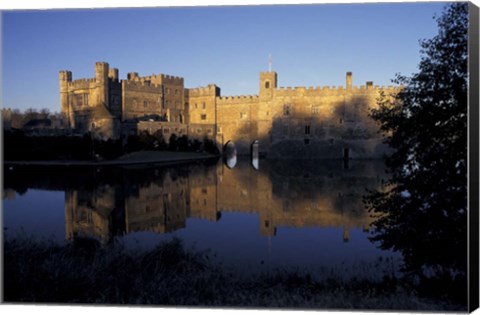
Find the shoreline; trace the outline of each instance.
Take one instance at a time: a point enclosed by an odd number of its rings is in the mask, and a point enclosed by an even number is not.
[[[230,271],[211,258],[214,253],[187,248],[181,239],[176,238],[159,243],[152,249],[130,251],[118,243],[106,247],[91,239],[79,238],[63,245],[21,237],[5,239],[4,246],[5,275],[4,286],[4,300],[10,303],[26,302],[39,304],[52,303],[87,303],[97,305],[115,304],[152,306],[156,305],[173,306],[193,306],[260,308],[294,308],[302,310],[349,309],[362,309],[400,311],[422,310],[428,312],[463,312],[467,309],[465,303],[433,293],[428,295],[418,293],[404,277],[391,275],[387,268],[378,270],[379,260],[366,265],[362,272],[347,281],[343,277],[344,270],[348,273],[355,266],[347,266],[340,269],[318,267],[318,280],[309,272],[277,268],[251,275]],[[122,277],[118,277],[119,267],[124,273]],[[379,277],[374,276],[378,271]]]
[[[98,161],[86,160],[37,160],[7,161],[3,161],[4,167],[15,166],[63,166],[67,167],[88,166],[122,166],[148,164],[159,164],[164,165],[182,163],[200,161],[217,158],[220,156],[206,153],[186,152],[160,151],[137,151],[122,156],[113,160],[102,160]]]

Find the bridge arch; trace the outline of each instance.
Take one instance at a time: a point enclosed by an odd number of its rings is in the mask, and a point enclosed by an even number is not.
[[[258,140],[254,140],[251,145],[251,164],[252,166],[255,170],[259,170],[259,142]]]
[[[227,167],[231,169],[232,169],[236,166],[237,160],[237,153],[235,145],[233,141],[231,140],[230,140],[225,143],[223,150],[224,154],[224,161]]]

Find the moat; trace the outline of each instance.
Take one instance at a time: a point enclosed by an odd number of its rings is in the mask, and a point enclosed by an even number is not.
[[[388,257],[400,260],[398,255],[380,250],[368,240],[369,226],[372,219],[362,204],[362,197],[368,189],[378,188],[386,178],[383,160],[351,161],[347,164],[341,160],[252,160],[238,157],[235,161],[214,161],[176,166],[88,168],[10,168],[5,171],[4,224],[6,238],[22,234],[39,239],[50,239],[61,244],[82,237],[95,238],[103,247],[121,238],[128,247],[148,249],[163,241],[179,237],[187,248],[211,251],[219,262],[230,268],[238,270],[260,271],[274,267],[299,268],[310,271],[322,266],[353,265]]]

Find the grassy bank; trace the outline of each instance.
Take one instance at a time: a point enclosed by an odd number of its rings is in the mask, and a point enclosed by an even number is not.
[[[4,241],[4,302],[132,304],[220,306],[285,308],[346,309],[404,309],[433,310],[458,309],[458,307],[445,302],[418,298],[410,288],[405,287],[396,279],[386,276],[379,281],[373,281],[366,278],[354,278],[346,282],[332,272],[325,270],[321,281],[314,281],[309,275],[296,272],[277,271],[250,278],[227,272],[219,265],[211,261],[207,253],[185,250],[180,241],[176,240],[160,244],[150,251],[131,251],[119,244],[104,248],[90,240],[79,240],[64,246],[30,240],[9,238]]]
[[[4,155],[4,161],[19,162],[23,163],[27,161],[31,161],[37,163],[42,160],[49,163],[56,162],[67,162],[72,161],[77,163],[81,161],[85,162],[110,161],[120,158],[125,154],[142,151],[154,151],[174,154],[179,152],[182,153],[190,153],[194,154],[200,152],[207,154],[218,155],[219,153],[215,144],[211,139],[206,138],[201,141],[197,139],[190,139],[185,135],[181,137],[172,134],[167,145],[161,132],[151,135],[145,132],[141,132],[136,135],[132,135],[125,139],[115,139],[101,140],[89,133],[81,135],[70,134],[56,135],[32,135],[21,130],[14,129],[3,131],[4,148],[6,148]]]
[[[191,161],[217,157],[217,155],[205,153],[187,152],[160,151],[139,151],[137,152],[133,152],[122,156],[115,160],[110,162],[130,164],[139,163],[173,162],[176,161]]]
[[[219,156],[214,154],[191,152],[154,151],[139,151],[126,154],[116,159],[112,160],[85,161],[79,160],[47,160],[31,161],[27,160],[23,161],[5,161],[4,164],[8,166],[117,166],[143,164],[172,164],[198,161],[208,159],[216,158]]]

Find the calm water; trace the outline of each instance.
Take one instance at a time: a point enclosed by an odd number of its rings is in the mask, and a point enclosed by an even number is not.
[[[368,229],[372,219],[364,209],[362,198],[367,189],[377,188],[386,177],[383,161],[351,161],[348,166],[341,161],[291,161],[250,160],[237,158],[227,163],[218,162],[170,167],[92,168],[74,170],[62,169],[49,169],[37,170],[17,168],[5,170],[3,217],[6,236],[14,236],[20,233],[61,242],[84,236],[93,237],[106,244],[120,238],[129,246],[148,249],[161,241],[176,237],[182,239],[186,247],[210,251],[224,266],[244,270],[262,270],[277,267],[312,269],[319,266],[359,265],[388,257],[399,259],[398,255],[380,250],[368,240]]]

